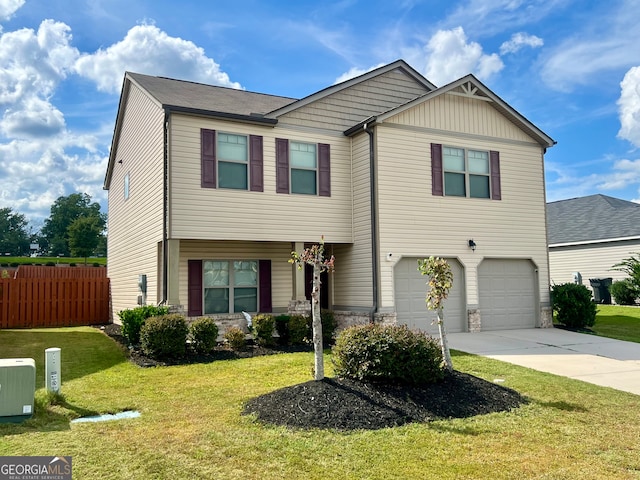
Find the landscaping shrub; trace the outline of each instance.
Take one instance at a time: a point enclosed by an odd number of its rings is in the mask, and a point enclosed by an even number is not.
[[[290,315],[282,314],[275,317],[275,328],[278,335],[278,342],[282,345],[289,345],[289,325]]]
[[[274,316],[267,314],[258,314],[252,318],[252,330],[256,343],[261,346],[269,346],[273,344],[273,334],[275,326],[275,320]]]
[[[46,266],[55,266],[55,263],[51,261],[50,262],[46,262],[45,265]]]
[[[140,330],[146,319],[153,316],[164,315],[168,313],[168,307],[157,307],[149,305],[150,306],[140,306],[133,309],[126,309],[118,312],[118,314],[122,323],[122,333],[131,345],[136,345],[140,343]]]
[[[636,300],[640,295],[640,293],[630,279],[624,279],[624,280],[613,282],[609,290],[616,303],[620,305],[634,305]]]
[[[558,322],[570,328],[579,328],[590,327],[594,325],[597,311],[596,305],[592,302],[590,290],[582,284],[566,283],[565,284],[553,285],[551,292],[552,304],[552,308]]]
[[[348,328],[342,331],[334,344],[332,358],[336,375],[363,381],[375,381],[416,385],[432,383],[442,379],[445,374],[441,349],[437,340],[421,332],[410,331],[406,326],[385,326],[377,324],[368,324]]]
[[[323,336],[323,343],[326,345],[333,343],[335,331],[336,331],[337,325],[333,311],[329,310],[321,310],[321,320]]]
[[[156,316],[146,319],[140,331],[140,336],[141,348],[145,355],[155,359],[178,357],[184,356],[186,349],[186,340],[188,329],[184,316],[179,314],[168,314],[166,315]]]
[[[289,320],[289,345],[301,345],[308,342],[312,335],[311,321],[310,317],[306,317],[301,315],[292,315]]]
[[[189,331],[191,338],[192,346],[196,353],[203,354],[210,353],[215,347],[217,343],[218,332],[218,328],[213,319],[207,317],[203,317],[197,319],[190,324]]]
[[[241,350],[246,346],[245,334],[243,330],[237,327],[229,327],[223,336],[223,337],[228,343],[230,347],[234,350]]]

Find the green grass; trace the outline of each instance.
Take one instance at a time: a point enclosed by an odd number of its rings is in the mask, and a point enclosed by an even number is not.
[[[284,354],[196,365],[142,369],[126,361],[119,347],[95,328],[77,328],[0,331],[0,351],[3,357],[31,357],[37,360],[38,391],[35,417],[19,425],[0,424],[0,455],[73,455],[74,479],[321,479],[328,478],[351,479],[607,479],[640,478],[640,396],[530,370],[494,360],[454,352],[454,368],[489,380],[504,379],[503,384],[527,396],[531,402],[516,411],[373,431],[299,431],[257,424],[253,419],[240,415],[243,403],[257,395],[311,379],[312,353]],[[62,348],[62,398],[47,396],[42,388],[44,350],[49,347]],[[142,413],[141,418],[113,422],[70,424],[72,417],[98,413],[111,413],[134,408]]]
[[[32,265],[40,264],[41,265],[45,265],[49,262],[53,262],[55,264],[69,264],[74,263],[77,265],[84,265],[85,260],[84,257],[22,257],[0,256],[0,265],[9,265],[13,263]],[[95,263],[105,266],[107,262],[107,257],[90,257],[86,259],[89,266]]]
[[[611,305],[598,305],[598,310],[595,325],[591,328],[597,335],[622,340],[640,343],[640,307]]]

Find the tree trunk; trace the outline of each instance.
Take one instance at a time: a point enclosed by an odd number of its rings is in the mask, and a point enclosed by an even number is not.
[[[452,361],[449,349],[446,335],[446,331],[443,319],[443,313],[442,309],[438,309],[438,320],[437,320],[441,342],[442,355],[444,360],[445,366],[448,371],[452,371],[453,369]]]
[[[313,340],[315,357],[314,368],[314,378],[316,381],[324,379],[323,343],[322,326],[321,322],[320,305],[320,277],[321,269],[317,262],[313,265],[313,282],[312,297],[311,301],[312,305],[312,318]]]

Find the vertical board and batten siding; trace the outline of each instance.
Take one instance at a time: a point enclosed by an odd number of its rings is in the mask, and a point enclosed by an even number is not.
[[[611,278],[615,281],[627,278],[628,274],[616,270],[612,270],[612,266],[640,251],[640,240],[633,241],[607,242],[585,245],[554,247],[549,247],[550,280],[552,284],[573,283],[573,272],[578,272],[582,275],[583,284],[591,289],[589,279],[602,278]]]
[[[340,309],[360,307],[368,308],[373,304],[371,248],[371,225],[369,155],[369,142],[367,134],[362,134],[353,138],[353,227],[354,241],[352,245],[334,245],[334,254],[336,258],[336,270],[332,277],[334,282],[334,291],[333,304]]]
[[[115,161],[123,161],[114,165],[113,174],[109,188],[108,253],[108,274],[112,282],[112,302],[113,320],[118,321],[117,312],[123,309],[134,308],[137,304],[139,274],[147,274],[147,299],[150,304],[161,301],[157,298],[158,287],[157,244],[162,241],[163,229],[163,126],[164,114],[162,109],[133,83],[126,102],[120,137],[115,148]],[[129,198],[124,200],[124,177],[128,172],[130,176]]]
[[[292,285],[293,265],[288,262],[292,249],[291,243],[249,242],[221,242],[211,241],[181,240],[180,245],[180,262],[179,266],[180,284],[180,301],[185,307],[188,303],[188,260],[271,260],[272,308],[276,311],[285,311],[292,296]]]
[[[331,135],[235,123],[183,115],[173,114],[171,123],[170,202],[169,237],[183,239],[289,241],[317,242],[323,234],[328,243],[343,242],[352,243],[351,155],[350,150],[350,140],[341,134]],[[263,171],[264,175],[263,192],[217,188],[201,188],[200,128],[242,135],[259,135],[263,137]],[[276,138],[284,138],[295,141],[330,144],[331,196],[326,196],[276,193],[276,169],[275,144]]]
[[[279,123],[284,124],[289,124],[343,131],[374,115],[382,113],[412,100],[428,91],[425,87],[399,69],[395,70],[360,83],[290,112],[279,117]]]
[[[380,250],[382,307],[393,307],[393,262],[384,262],[384,256],[391,251],[396,262],[401,256],[420,256],[433,255],[459,258],[466,270],[467,304],[478,304],[477,266],[483,258],[531,258],[539,270],[540,302],[548,303],[548,266],[546,245],[545,198],[543,175],[542,147],[529,138],[524,142],[522,132],[483,101],[471,102],[464,97],[446,96],[444,100],[439,97],[391,119],[393,125],[376,127],[378,169]],[[478,199],[432,195],[431,148],[432,142],[449,146],[500,151],[500,161],[502,200]],[[475,253],[468,246],[468,239],[474,239],[477,245]],[[437,110],[439,115],[429,116],[425,113]],[[454,116],[450,110],[459,112]],[[470,114],[465,117],[465,108]]]

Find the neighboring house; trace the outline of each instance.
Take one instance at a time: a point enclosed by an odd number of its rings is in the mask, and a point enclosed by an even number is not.
[[[242,322],[241,312],[277,312],[308,310],[309,272],[296,270],[288,261],[292,252],[325,238],[327,252],[336,256],[336,272],[325,277],[323,305],[334,310],[342,325],[374,319],[433,331],[433,313],[425,308],[426,280],[417,272],[417,259],[434,255],[449,259],[455,275],[454,287],[446,303],[445,316],[449,332],[551,326],[545,213],[544,152],[555,142],[470,74],[439,89],[401,60],[298,100],[133,73],[125,76],[104,187],[109,191],[108,273],[111,280],[114,321],[119,310],[137,306],[139,275],[146,275],[146,303],[165,303],[191,317],[211,315],[221,322]]]
[[[640,204],[598,194],[589,196],[547,203],[549,257],[551,282],[557,284],[574,282],[574,273],[580,273],[583,284],[591,289],[589,279],[612,278],[614,281],[629,277],[623,272],[612,270],[612,266],[640,251]]]

